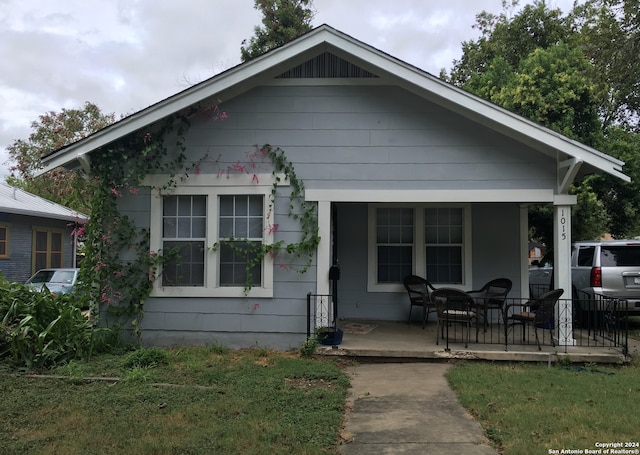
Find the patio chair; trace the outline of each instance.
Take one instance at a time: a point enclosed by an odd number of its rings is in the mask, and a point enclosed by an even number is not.
[[[512,287],[512,281],[507,278],[497,278],[488,282],[478,290],[466,291],[474,298],[476,306],[476,310],[483,315],[484,330],[486,333],[488,322],[488,312],[491,310],[500,310],[500,317],[498,320],[498,327],[500,327],[500,319],[505,320],[505,305],[507,296]]]
[[[430,298],[430,293],[435,290],[432,284],[424,278],[414,275],[409,275],[404,278],[403,282],[404,286],[408,293],[409,297],[410,305],[408,323],[411,323],[411,314],[413,306],[420,306],[423,310],[423,329],[424,329],[429,313],[436,310],[435,305]]]
[[[475,311],[473,311],[474,301],[470,295],[463,291],[451,288],[438,288],[431,293],[431,300],[435,302],[438,319],[438,326],[436,332],[436,344],[439,344],[439,337],[444,338],[445,325],[447,329],[447,341],[449,338],[448,333],[450,324],[459,324],[466,326],[466,334],[465,347],[468,347],[471,325],[475,325],[476,329],[476,342],[478,342],[478,331],[477,316]]]
[[[522,325],[523,342],[525,341],[525,337],[527,326],[533,326],[538,350],[541,351],[541,347],[538,335],[537,328],[548,329],[552,344],[555,348],[555,343],[553,337],[553,330],[555,327],[555,306],[564,291],[563,289],[554,289],[533,300],[528,301],[525,305],[522,311],[508,316],[512,328],[516,325]],[[505,336],[508,336],[508,329],[505,327]]]

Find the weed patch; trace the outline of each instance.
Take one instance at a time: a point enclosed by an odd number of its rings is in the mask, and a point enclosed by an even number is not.
[[[216,453],[289,454],[324,454],[334,453],[343,417],[348,378],[333,362],[304,358],[292,353],[278,353],[263,349],[232,351],[207,347],[158,350],[165,355],[148,354],[150,350],[140,350],[124,355],[99,355],[87,361],[73,361],[51,372],[71,379],[33,379],[8,371],[0,372],[0,389],[5,391],[0,406],[0,454],[86,453],[99,454],[127,453],[131,455],[165,453],[185,454]],[[119,376],[117,383],[99,381],[88,382],[75,379],[80,376],[106,377]]]

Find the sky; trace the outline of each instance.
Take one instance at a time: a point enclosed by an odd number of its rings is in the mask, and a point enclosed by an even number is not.
[[[261,25],[261,13],[255,9],[253,0],[0,0],[0,177],[8,176],[10,164],[6,147],[20,139],[27,140],[31,130],[31,123],[47,112],[81,107],[88,101],[97,104],[102,112],[129,115],[240,63],[240,48],[243,40],[252,38],[254,26]],[[312,26],[327,24],[382,51],[435,75],[443,68],[450,69],[453,60],[461,57],[463,41],[474,40],[480,35],[473,27],[476,15],[483,10],[496,14],[502,13],[502,0],[313,0],[313,8],[316,12]],[[568,13],[574,0],[547,0],[547,4]],[[520,7],[532,1],[520,0]]]

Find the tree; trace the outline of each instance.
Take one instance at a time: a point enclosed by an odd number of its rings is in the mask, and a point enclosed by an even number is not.
[[[605,128],[618,124],[639,131],[640,109],[640,49],[640,0],[589,0],[585,4],[576,6],[572,12],[573,21],[581,39],[576,43],[592,63],[600,80],[606,82],[609,90],[601,105],[600,114]]]
[[[255,36],[250,39],[249,44],[244,40],[241,47],[241,61],[246,62],[274,48],[286,43],[311,30],[311,22],[315,14],[312,8],[312,0],[255,0],[255,8],[263,13],[262,27],[254,27]]]
[[[82,109],[63,109],[59,112],[51,111],[38,117],[31,125],[32,132],[26,140],[18,139],[7,148],[10,156],[16,164],[10,168],[11,176],[6,180],[12,185],[23,189],[41,197],[88,214],[87,199],[84,194],[91,183],[76,172],[58,169],[49,172],[39,177],[34,177],[35,171],[42,168],[41,157],[83,138],[102,128],[107,126],[115,121],[115,114],[103,114],[95,104],[86,101]]]
[[[633,117],[634,87],[638,88],[638,75],[632,71],[638,62],[626,47],[633,48],[632,43],[638,43],[638,19],[630,5],[637,5],[640,0],[590,0],[584,8],[576,6],[566,17],[557,9],[549,9],[544,1],[536,1],[514,16],[508,15],[508,9],[517,7],[517,0],[503,3],[504,12],[498,16],[484,12],[478,14],[476,27],[482,31],[479,40],[463,43],[463,57],[455,62],[450,73],[441,72],[441,77],[471,92],[568,136],[627,161],[625,171],[634,181],[640,178],[640,170],[634,164],[637,160],[638,135],[624,128]],[[578,203],[573,212],[573,235],[576,240],[594,238],[607,232],[617,236],[627,236],[640,234],[640,211],[636,211],[638,188],[634,183],[626,184],[612,177],[588,176],[574,186],[571,191],[578,196]],[[530,222],[538,239],[551,240],[548,232],[550,211],[536,206],[530,212]],[[618,42],[625,45],[624,57],[616,63],[624,69],[622,79],[606,68],[617,55],[615,49]],[[609,50],[604,57],[598,56],[596,50],[602,48]],[[624,59],[634,60],[624,67]],[[612,128],[618,121],[620,128]]]

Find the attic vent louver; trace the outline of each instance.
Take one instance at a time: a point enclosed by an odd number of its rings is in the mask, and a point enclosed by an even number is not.
[[[378,78],[378,76],[328,52],[325,52],[283,73],[276,78],[290,79],[291,78]]]

